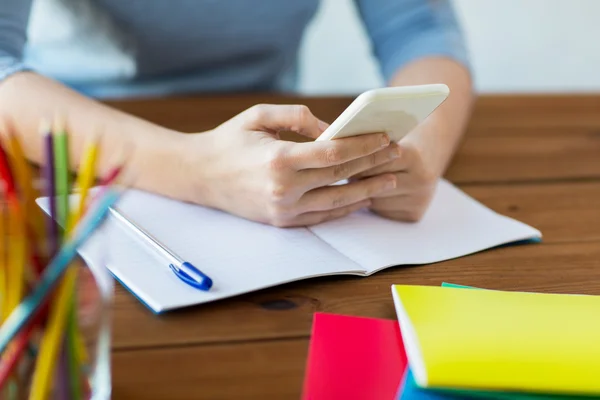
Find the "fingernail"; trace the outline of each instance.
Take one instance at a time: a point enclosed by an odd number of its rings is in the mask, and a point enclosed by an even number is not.
[[[400,148],[396,146],[396,147],[391,150],[390,154],[390,158],[393,159],[399,158],[401,154],[401,152]]]
[[[318,123],[319,128],[321,131],[325,131],[329,126],[329,124],[323,121],[319,120]]]
[[[390,141],[390,140],[387,134],[383,134],[381,138],[381,147],[387,147],[389,145]]]
[[[395,177],[392,179],[388,179],[384,185],[384,189],[388,190],[393,189],[396,187],[396,181]]]

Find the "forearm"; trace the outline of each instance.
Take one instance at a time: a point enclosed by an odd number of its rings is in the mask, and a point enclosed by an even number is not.
[[[114,165],[116,152],[129,148],[131,153],[127,163],[133,168],[136,175],[136,186],[146,190],[183,197],[177,174],[184,170],[180,166],[178,153],[184,147],[182,141],[184,135],[167,129],[111,108],[77,93],[45,77],[32,73],[18,73],[0,83],[0,132],[5,135],[9,128],[17,134],[22,142],[26,156],[35,163],[43,163],[43,150],[39,132],[39,124],[42,119],[50,120],[57,115],[64,117],[69,134],[70,158],[70,168],[76,168],[88,139],[96,130],[101,133],[100,145],[102,150],[97,169],[99,176],[105,173]]]
[[[450,89],[450,94],[447,100],[420,126],[406,138],[421,148],[426,163],[438,174],[442,175],[460,142],[470,115],[474,98],[471,79],[468,70],[460,64],[450,59],[438,57],[419,59],[398,71],[389,84],[393,86],[399,86],[438,83],[445,83]]]

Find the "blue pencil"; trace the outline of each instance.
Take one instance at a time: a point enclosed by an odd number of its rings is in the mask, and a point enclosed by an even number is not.
[[[23,300],[21,304],[14,309],[0,328],[0,353],[4,352],[8,344],[31,318],[39,307],[43,304],[60,278],[77,254],[77,250],[103,222],[108,214],[109,210],[120,198],[121,192],[114,188],[109,188],[82,220],[73,233],[72,237],[66,241],[57,254],[45,269],[32,293]]]

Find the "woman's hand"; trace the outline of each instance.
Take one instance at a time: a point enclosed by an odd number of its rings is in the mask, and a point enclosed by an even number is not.
[[[188,200],[226,211],[249,219],[282,227],[311,225],[346,215],[356,210],[370,205],[370,199],[394,189],[396,185],[396,174],[384,174],[342,185],[329,185],[389,162],[398,156],[397,148],[389,145],[389,138],[384,134],[375,134],[330,141],[317,141],[300,143],[278,140],[280,131],[293,131],[312,138],[318,137],[328,125],[314,117],[307,107],[298,105],[257,105],[243,112],[208,133],[190,136],[184,163],[190,174],[186,179],[192,185]]]
[[[401,68],[391,80],[390,85],[395,86],[427,84],[436,82],[448,84],[451,93],[447,100],[430,116],[422,124],[396,144],[390,146],[399,149],[400,155],[396,160],[359,174],[356,178],[364,179],[373,177],[379,174],[394,174],[397,180],[396,189],[373,196],[371,210],[380,215],[391,219],[414,222],[420,220],[425,213],[433,197],[438,180],[444,173],[457,147],[464,132],[474,98],[469,70],[458,62],[445,57],[425,57],[414,61]]]
[[[434,164],[428,161],[425,152],[415,143],[408,140],[397,144],[393,143],[388,147],[397,149],[400,155],[397,159],[359,174],[352,181],[359,181],[363,179],[369,179],[382,174],[387,175],[394,174],[397,184],[395,189],[383,192],[373,196],[370,210],[384,217],[396,220],[411,222],[417,222],[422,218],[432,199],[440,175],[432,168]]]

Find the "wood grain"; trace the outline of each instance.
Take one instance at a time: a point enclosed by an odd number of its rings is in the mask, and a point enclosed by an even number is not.
[[[481,97],[477,104],[463,144],[447,174],[448,178],[457,183],[527,181],[536,180],[572,180],[596,178],[600,177],[600,163],[596,161],[600,150],[600,99],[594,96],[571,97],[567,96],[541,97],[501,97]],[[240,95],[193,98],[180,98],[111,102],[110,105],[168,127],[185,132],[199,132],[211,129],[242,111],[257,103],[307,104],[315,114],[326,121],[332,122],[353,99],[346,97],[304,97],[261,95]],[[284,138],[291,140],[307,140],[297,135],[285,134]]]
[[[196,346],[115,353],[113,357],[114,367],[113,393],[115,399],[179,400],[190,399],[299,399],[300,395],[308,343],[308,339],[294,339],[290,340],[267,342],[254,342],[230,345]]]
[[[487,137],[471,136],[466,137],[446,175],[452,182],[461,183],[520,182],[595,179],[600,178],[600,163],[598,159],[600,152],[600,135],[572,134],[541,135],[511,135]]]
[[[106,103],[127,112],[174,129],[190,132],[196,132],[211,128],[253,105],[261,103],[284,104],[306,104],[316,116],[331,123],[351,102],[353,97],[305,97],[268,94],[251,95],[224,95],[197,97],[184,97],[114,101]],[[546,96],[503,96],[494,95],[478,97],[470,124],[479,133],[489,132],[492,128],[529,128],[540,132],[546,129],[585,129],[598,130],[600,126],[600,96],[591,95],[587,96],[550,95]]]
[[[600,240],[600,213],[598,207],[600,196],[600,182],[546,183],[485,185],[464,185],[460,188],[474,198],[493,210],[503,215],[514,218],[537,228],[543,233],[545,243],[556,243],[594,241]]]
[[[396,319],[389,287],[395,283],[438,285],[445,281],[493,289],[569,293],[600,294],[600,214],[597,210],[600,190],[600,96],[488,96],[479,99],[463,143],[446,176],[467,193],[496,211],[537,227],[545,234],[543,243],[501,247],[465,257],[430,265],[392,268],[367,278],[347,277],[328,277],[294,283],[156,317],[122,287],[117,286],[113,316],[113,374],[115,398],[182,399],[198,398],[229,399],[299,398],[313,313],[319,311]],[[255,103],[305,103],[322,119],[332,121],[353,99],[346,97],[304,98],[268,95],[241,95],[114,102],[114,106],[172,128],[187,132],[208,130]]]
[[[352,99],[347,97],[314,97],[280,96],[266,94],[264,95],[237,95],[202,97],[160,99],[148,100],[129,100],[107,103],[112,106],[164,126],[184,132],[201,132],[213,128],[254,105],[263,103],[282,104],[303,104],[308,106],[316,116],[330,123],[351,103]]]

